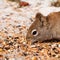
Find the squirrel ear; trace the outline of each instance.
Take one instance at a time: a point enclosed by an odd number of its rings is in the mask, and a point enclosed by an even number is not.
[[[36,19],[40,19],[42,16],[42,14],[41,13],[37,13],[36,15]]]
[[[44,16],[40,13],[37,13],[35,18],[36,18],[37,21],[40,21],[40,26],[42,27],[46,25],[46,20],[47,22],[46,16]]]
[[[43,21],[47,18],[40,13],[37,13],[35,19],[36,17],[36,21],[37,20]]]

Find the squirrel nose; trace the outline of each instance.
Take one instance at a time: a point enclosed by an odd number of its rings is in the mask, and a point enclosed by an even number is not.
[[[30,37],[26,37],[26,39],[30,39]]]
[[[30,40],[31,37],[27,36],[26,35],[26,40]]]

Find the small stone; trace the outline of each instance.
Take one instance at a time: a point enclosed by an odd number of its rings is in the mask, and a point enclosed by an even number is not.
[[[54,50],[57,48],[54,48],[56,47],[52,48]]]
[[[3,42],[3,45],[6,45],[6,42]]]
[[[26,56],[27,56],[27,53],[24,52],[23,55]]]
[[[58,47],[60,48],[60,43]]]
[[[9,58],[7,57],[5,57],[5,60],[9,60]]]
[[[15,58],[11,58],[8,60],[15,60]]]
[[[26,44],[26,42],[23,42],[23,44]]]
[[[52,56],[55,57],[57,55],[53,54]]]
[[[35,45],[31,45],[31,48],[36,47]]]
[[[19,37],[15,37],[14,39],[19,39]]]
[[[13,45],[13,42],[9,42],[9,45]]]
[[[38,60],[36,56],[34,56],[33,55],[32,60]]]
[[[11,48],[7,45],[6,47],[5,45],[5,49],[8,50]]]
[[[0,52],[4,51],[2,50],[4,49],[0,48]]]
[[[0,55],[0,60],[3,60],[3,55]]]
[[[17,25],[19,26],[15,26],[17,27],[21,27],[21,25]]]
[[[54,44],[53,43],[52,48],[56,47],[56,44]]]

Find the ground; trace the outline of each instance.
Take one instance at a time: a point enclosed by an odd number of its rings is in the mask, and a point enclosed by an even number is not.
[[[27,44],[26,35],[28,30],[31,24],[33,23],[34,19],[35,16],[37,12],[39,12],[46,16],[47,15],[52,12],[56,11],[60,11],[60,7],[57,7],[51,6],[51,2],[52,0],[51,1],[45,0],[32,0],[34,1],[30,0],[27,0],[25,1],[27,2],[31,5],[27,6],[21,7],[18,7],[18,4],[15,2],[13,2],[5,0],[1,0],[0,5],[0,60],[60,60],[60,42],[56,40],[57,41],[43,42],[44,43],[37,42],[31,45],[31,41],[30,43],[29,40]],[[23,0],[24,2],[25,0]]]

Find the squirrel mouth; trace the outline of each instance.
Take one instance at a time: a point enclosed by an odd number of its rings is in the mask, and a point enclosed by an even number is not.
[[[60,39],[56,38],[46,39],[41,39],[40,37],[36,39],[31,39],[30,37],[26,39],[28,40],[26,41],[31,41],[31,44],[37,43],[39,41],[41,43],[51,43],[52,41],[52,43],[56,42],[60,42]]]

